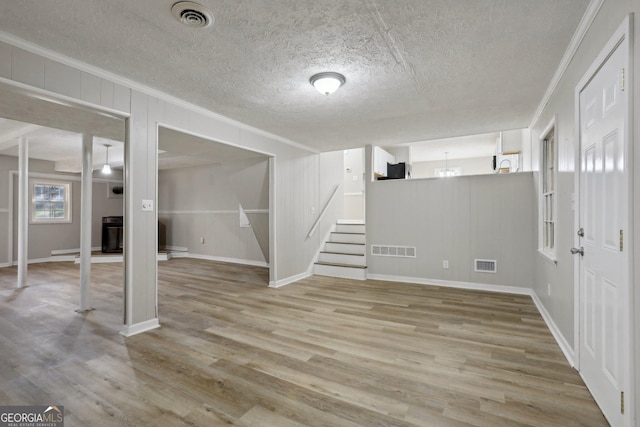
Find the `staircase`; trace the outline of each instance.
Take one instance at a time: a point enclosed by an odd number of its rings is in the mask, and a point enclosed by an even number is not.
[[[330,233],[329,239],[324,246],[324,250],[319,253],[318,259],[314,266],[314,274],[319,275],[364,280],[366,279],[366,245],[365,232],[366,228],[364,223],[355,224],[338,222],[335,231]]]

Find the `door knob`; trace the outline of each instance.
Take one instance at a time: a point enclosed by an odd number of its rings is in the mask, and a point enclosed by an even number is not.
[[[578,248],[571,248],[570,250],[571,254],[581,254],[579,255],[584,256],[584,248],[582,247]]]

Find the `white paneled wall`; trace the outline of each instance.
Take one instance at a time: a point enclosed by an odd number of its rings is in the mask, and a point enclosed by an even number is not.
[[[416,258],[368,256],[367,261],[369,274],[419,279],[428,279],[529,288],[533,284],[534,212],[533,177],[531,173],[463,177],[383,181],[369,183],[367,191],[367,206],[366,213],[368,253],[371,245],[388,245],[416,247]],[[474,259],[497,259],[498,270],[496,274],[474,272]],[[445,260],[449,268],[442,267]]]
[[[231,162],[221,166],[206,166],[194,168],[184,168],[160,171],[158,178],[158,201],[159,219],[166,229],[166,246],[187,248],[190,254],[232,259],[242,262],[267,263],[252,229],[240,227],[238,205],[242,203],[244,209],[267,211],[261,214],[268,216],[268,170],[265,166],[267,159],[258,161],[262,168],[262,173],[241,173],[245,171],[254,172],[256,161]]]
[[[0,42],[0,77],[15,81],[30,86],[111,109],[124,112],[130,112],[130,89],[122,85],[75,68],[57,61],[45,58],[40,55]]]
[[[206,138],[260,152],[275,157],[275,177],[274,212],[276,236],[272,278],[273,284],[277,285],[305,275],[324,236],[342,210],[342,201],[336,201],[313,237],[307,240],[307,234],[334,187],[342,182],[342,152],[323,154],[316,153],[303,146],[231,120],[149,88],[35,46],[4,37],[0,45],[0,77],[9,83],[14,82],[115,111],[128,118],[128,141],[125,149],[126,173],[126,219],[128,250],[126,254],[125,283],[125,334],[133,334],[157,325],[156,261],[157,231],[156,212],[142,212],[140,208],[143,199],[156,200],[157,125],[161,124],[200,135]],[[19,119],[28,122],[28,116]]]

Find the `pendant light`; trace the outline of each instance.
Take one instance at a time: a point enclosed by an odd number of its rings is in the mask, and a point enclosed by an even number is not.
[[[106,159],[105,163],[102,168],[102,174],[108,175],[111,174],[111,168],[109,164],[108,155],[110,145],[108,144],[104,144],[104,145],[106,148]]]
[[[445,166],[444,170],[440,170],[438,174],[441,177],[451,177],[455,175],[455,171],[453,170],[448,168],[448,152],[445,152]]]

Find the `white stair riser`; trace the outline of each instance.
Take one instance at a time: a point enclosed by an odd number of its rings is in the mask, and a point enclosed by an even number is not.
[[[365,244],[365,234],[351,234],[331,233],[330,238],[330,242],[341,243],[356,243]]]
[[[359,280],[366,280],[366,268],[354,268],[333,266],[321,265],[316,264],[314,267],[314,274],[319,275],[352,279]]]
[[[366,232],[366,228],[364,224],[337,224],[336,229],[337,232],[352,233],[364,233]]]
[[[326,242],[325,245],[324,250],[328,252],[333,252],[353,254],[364,254],[366,249],[366,245],[356,244],[350,244],[336,243]]]
[[[360,266],[366,266],[366,261],[365,256],[361,255],[349,255],[341,253],[320,253],[318,260],[320,262],[333,263],[353,265]]]

